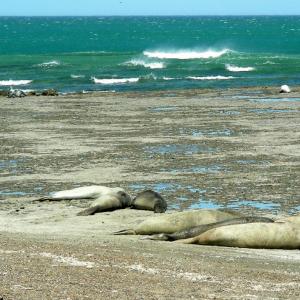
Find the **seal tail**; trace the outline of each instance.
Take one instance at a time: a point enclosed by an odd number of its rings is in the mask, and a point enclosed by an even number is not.
[[[115,232],[112,233],[115,235],[134,235],[137,233],[132,229],[124,229],[126,230],[122,230]]]

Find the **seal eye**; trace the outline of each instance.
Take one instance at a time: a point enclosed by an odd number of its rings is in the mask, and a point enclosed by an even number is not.
[[[120,192],[120,196],[124,199],[126,198],[126,193],[122,192]]]

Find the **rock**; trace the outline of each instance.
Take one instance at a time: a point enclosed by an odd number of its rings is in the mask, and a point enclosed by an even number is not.
[[[49,90],[44,90],[42,93],[43,96],[57,96],[58,94],[58,92],[56,90],[52,89],[47,89]]]
[[[9,98],[18,98],[25,97],[26,95],[24,91],[16,89],[10,89],[7,96]]]
[[[36,91],[29,91],[28,93],[27,91],[27,96],[37,96],[38,95]]]
[[[8,95],[8,91],[4,90],[0,90],[0,96],[3,96],[7,97]],[[0,299],[1,300],[1,297]]]

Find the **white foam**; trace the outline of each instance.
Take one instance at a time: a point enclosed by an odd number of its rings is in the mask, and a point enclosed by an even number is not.
[[[223,76],[217,75],[219,76],[211,76],[197,77],[191,76],[187,77],[187,79],[198,80],[226,80],[233,79],[236,77],[230,76]]]
[[[151,73],[146,75],[145,75],[140,78],[141,81],[146,80],[146,81],[149,80],[157,80],[157,76],[155,74]]]
[[[226,69],[231,72],[248,72],[253,71],[256,69],[253,67],[240,67],[228,64],[226,64]]]
[[[97,79],[96,77],[92,77],[92,80],[95,82],[93,83],[106,85],[121,84],[130,83],[134,83],[139,81],[139,78],[130,78],[116,79],[118,78],[112,79]]]
[[[169,81],[170,80],[175,80],[178,78],[167,77],[163,77],[163,80]]]
[[[85,78],[85,75],[77,75],[71,74],[70,77],[74,79],[83,78]]]
[[[218,51],[212,50],[208,49],[210,50],[202,51],[181,50],[175,51],[144,51],[143,54],[148,57],[152,58],[167,59],[178,59],[182,60],[193,59],[202,59],[217,58],[231,51],[232,50],[226,49],[225,49]]]
[[[161,69],[165,68],[165,64],[161,62],[146,62],[142,60],[132,60],[124,64],[136,66],[142,66],[146,68],[155,69]]]
[[[42,67],[52,67],[59,66],[61,63],[59,61],[53,60],[54,61],[45,62],[37,65],[37,66]]]
[[[263,65],[273,65],[278,64],[274,62],[267,60],[269,61],[264,62]]]
[[[32,80],[3,80],[1,81],[0,82],[0,86],[11,86],[26,85],[32,82]]]

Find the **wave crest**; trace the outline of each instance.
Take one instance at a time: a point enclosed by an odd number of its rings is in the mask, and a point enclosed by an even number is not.
[[[0,86],[11,86],[26,85],[31,83],[33,81],[31,80],[4,80],[0,81]]]
[[[253,71],[256,69],[253,67],[240,67],[228,64],[227,63],[226,68],[227,70],[231,72],[248,72]]]
[[[95,77],[90,78],[93,80],[95,84],[111,85],[115,84],[119,84],[134,83],[139,81],[139,78],[125,78],[119,79],[121,78],[109,79],[99,79]]]
[[[208,49],[210,50],[202,51],[178,50],[179,51],[144,51],[143,54],[148,57],[152,58],[165,59],[178,59],[182,60],[195,59],[203,59],[216,58],[220,57],[225,54],[231,52],[231,50],[229,49],[225,49],[218,51],[212,50]]]
[[[59,61],[54,60],[52,61],[41,63],[36,66],[41,67],[42,67],[46,68],[58,66],[61,64]]]
[[[79,75],[71,74],[70,77],[74,79],[85,78],[85,75]]]
[[[224,76],[219,75],[215,76],[207,76],[199,77],[191,76],[187,77],[187,79],[196,80],[226,80],[233,79],[236,77],[230,76]]]
[[[161,62],[146,62],[142,60],[131,60],[131,61],[124,63],[127,65],[138,66],[142,66],[146,68],[153,69],[161,69],[165,68],[165,64]]]

